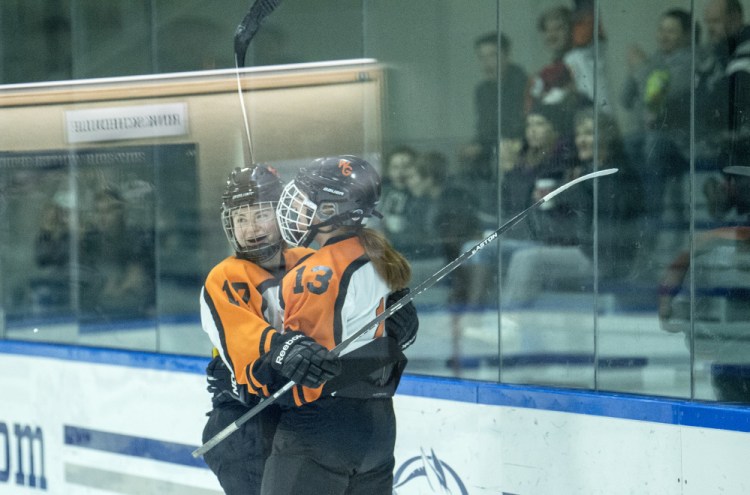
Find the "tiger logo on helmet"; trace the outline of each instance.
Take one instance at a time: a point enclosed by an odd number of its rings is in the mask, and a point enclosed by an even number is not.
[[[360,228],[366,224],[367,219],[373,216],[381,217],[380,213],[375,209],[380,198],[381,190],[381,180],[375,168],[364,159],[351,155],[343,155],[315,159],[310,165],[300,169],[295,179],[284,187],[277,207],[276,214],[282,237],[289,244],[295,246],[308,246],[318,232],[343,227]]]

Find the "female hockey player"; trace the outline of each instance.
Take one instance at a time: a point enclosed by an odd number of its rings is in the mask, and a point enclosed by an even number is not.
[[[278,279],[284,272],[284,268],[311,250],[283,250],[283,243],[275,219],[275,208],[283,186],[280,178],[267,167],[259,165],[253,168],[237,168],[230,174],[222,200],[221,217],[224,230],[235,255],[225,259],[211,270],[201,292],[200,304],[202,325],[214,346],[214,358],[207,368],[209,391],[213,393],[211,410],[203,432],[204,442],[259,402],[258,396],[248,389],[247,367],[269,349],[280,325],[280,314],[276,303]],[[278,413],[277,408],[269,407],[237,432],[206,453],[204,459],[218,478],[226,494],[258,493],[264,465],[275,430]]]
[[[364,227],[365,219],[379,214],[374,210],[380,195],[380,178],[371,164],[356,156],[339,156],[318,159],[299,171],[296,179],[285,187],[277,208],[277,218],[283,238],[290,245],[307,246],[314,240],[320,247],[318,251],[302,260],[284,276],[280,290],[285,332],[298,332],[331,350],[383,311],[389,293],[407,286],[411,273],[409,264],[380,233]],[[287,404],[282,404],[280,420],[263,476],[262,494],[391,494],[392,490],[396,428],[392,399],[406,360],[394,340],[382,338],[384,329],[382,324],[365,333],[340,353],[345,372],[322,387],[296,380]],[[356,356],[379,354],[389,354],[388,365],[358,373],[348,370],[349,361],[357,362]],[[302,370],[320,364],[301,358],[295,364]]]
[[[235,254],[223,260],[208,274],[200,299],[202,325],[215,347],[214,356],[207,369],[208,379],[213,406],[203,433],[203,441],[208,440],[259,402],[259,397],[268,395],[268,387],[253,378],[253,367],[282,351],[291,336],[282,336],[276,329],[281,327],[281,313],[278,304],[278,283],[285,270],[313,251],[307,248],[286,249],[279,232],[274,213],[283,185],[274,170],[262,164],[251,168],[236,168],[229,176],[222,199],[222,225]],[[271,405],[205,454],[204,459],[218,478],[226,495],[259,493],[264,464],[276,429],[278,409]],[[317,385],[331,378],[338,369],[337,360],[328,355],[328,350],[307,338],[295,351],[296,360],[305,355],[311,363],[325,363],[327,367],[310,369],[308,373],[293,376],[303,383]],[[416,331],[416,315],[413,305],[404,307],[388,319],[388,334],[399,340],[410,339]],[[290,379],[280,370],[274,378],[280,381]]]

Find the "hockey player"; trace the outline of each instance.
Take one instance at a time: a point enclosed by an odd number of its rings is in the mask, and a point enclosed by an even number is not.
[[[380,177],[368,162],[352,155],[318,159],[300,170],[296,178],[284,188],[277,210],[277,218],[284,241],[295,246],[307,246],[314,240],[321,247],[317,252],[305,258],[284,276],[280,290],[285,332],[300,333],[331,350],[383,311],[389,292],[406,287],[411,274],[410,265],[388,242],[382,234],[363,226],[367,218],[379,215],[375,208],[380,196]],[[391,339],[384,338],[384,328],[381,324],[364,334],[340,354],[345,372],[323,386],[310,386],[297,380],[290,395],[295,404],[282,404],[280,421],[263,477],[262,494],[391,494],[392,490],[396,428],[392,400],[405,363],[401,349],[411,342],[403,341],[401,348]],[[347,372],[347,363],[357,355],[387,354],[391,357],[374,373],[360,373],[357,380],[346,379],[358,374]],[[298,365],[305,369],[307,357],[303,356]],[[318,365],[313,359],[308,366]]]
[[[235,253],[218,264],[209,274],[202,289],[200,301],[202,325],[215,347],[214,356],[207,369],[208,379],[213,405],[203,432],[203,441],[208,440],[259,402],[259,396],[269,395],[268,386],[277,381],[297,380],[302,383],[317,385],[331,378],[338,370],[338,361],[310,338],[296,339],[294,346],[287,343],[293,335],[282,336],[276,329],[281,328],[281,313],[278,303],[278,281],[287,268],[295,265],[300,258],[315,252],[307,248],[286,249],[279,232],[274,213],[283,185],[274,170],[262,164],[252,168],[236,168],[229,176],[222,200],[222,224],[228,240]],[[269,454],[278,416],[278,409],[271,405],[206,454],[204,459],[217,476],[224,491],[229,495],[259,493],[265,459]],[[294,366],[294,376],[286,369],[273,370],[269,384],[261,384],[252,378],[254,367],[282,353],[290,364],[303,357],[311,366],[303,371]],[[397,312],[388,321],[388,332],[403,340],[411,338],[416,329],[416,316],[413,305]]]
[[[228,257],[211,270],[201,291],[200,304],[202,325],[214,346],[214,358],[207,367],[209,391],[213,393],[211,410],[203,432],[203,441],[212,437],[258,402],[258,396],[249,392],[245,368],[268,349],[281,320],[276,301],[277,280],[287,264],[293,265],[298,257],[308,253],[298,250],[282,250],[283,241],[278,231],[274,211],[283,185],[279,177],[269,168],[261,165],[254,168],[237,168],[230,174],[222,200],[221,218],[224,231],[236,255]],[[258,493],[263,467],[276,427],[278,409],[270,407],[206,454],[204,459],[218,478],[226,494]]]

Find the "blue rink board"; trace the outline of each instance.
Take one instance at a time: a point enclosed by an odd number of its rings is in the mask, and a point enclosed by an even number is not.
[[[402,379],[398,393],[404,395],[490,405],[544,410],[688,426],[745,432],[750,432],[750,407],[647,396],[532,386],[503,384],[407,374]],[[203,374],[209,359],[205,357],[187,356],[55,344],[0,340],[0,353],[22,355],[73,361],[199,374]]]

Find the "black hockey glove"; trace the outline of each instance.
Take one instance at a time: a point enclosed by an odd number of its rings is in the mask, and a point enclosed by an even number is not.
[[[385,326],[386,334],[396,340],[402,350],[408,348],[416,340],[419,323],[417,312],[413,302],[410,301],[385,320]],[[386,308],[394,304],[409,293],[409,288],[405,288],[394,292],[389,295],[386,301]]]
[[[239,385],[234,381],[228,368],[222,360],[220,356],[215,356],[209,363],[206,369],[208,386],[207,387],[208,392],[212,394],[212,402],[214,406],[225,403],[237,401],[246,405],[251,404],[250,396],[244,386]]]
[[[297,384],[312,388],[317,388],[341,372],[341,363],[338,357],[332,354],[329,350],[301,332],[288,331],[280,336],[279,342],[271,351],[271,366],[286,378],[293,381]]]

